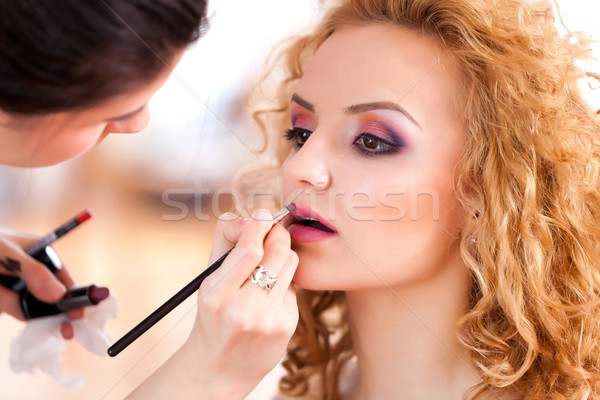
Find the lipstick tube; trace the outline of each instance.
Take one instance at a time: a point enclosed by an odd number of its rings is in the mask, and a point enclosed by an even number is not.
[[[11,289],[19,294],[19,303],[25,319],[31,319],[55,315],[73,309],[97,304],[109,296],[109,291],[107,288],[94,285],[83,286],[67,288],[67,291],[63,299],[55,303],[46,303],[39,300],[30,293],[25,284],[19,277],[4,275],[0,275],[0,284]],[[46,246],[32,255],[33,258],[43,263],[50,271],[54,273],[62,268],[62,263],[52,247]]]
[[[32,295],[29,291],[25,290],[20,297],[20,304],[22,312],[26,319],[30,319],[56,315],[70,310],[97,304],[109,296],[109,290],[104,287],[99,287],[95,285],[89,285],[85,286],[73,287],[67,289],[66,295],[59,301],[55,303],[46,303],[39,300]]]

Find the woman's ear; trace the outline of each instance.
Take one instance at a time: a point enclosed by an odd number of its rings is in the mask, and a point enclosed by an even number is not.
[[[466,212],[466,216],[463,228],[461,233],[464,237],[464,235],[469,235],[476,230],[476,228],[478,221],[480,213],[479,210],[467,210]],[[477,239],[473,239],[474,242]]]

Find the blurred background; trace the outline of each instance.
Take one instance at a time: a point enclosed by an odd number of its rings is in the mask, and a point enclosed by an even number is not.
[[[120,307],[117,319],[108,321],[105,330],[115,341],[199,273],[207,265],[217,215],[241,207],[230,188],[235,173],[246,165],[265,160],[255,150],[262,146],[261,137],[246,108],[248,88],[257,81],[266,55],[277,41],[294,33],[311,21],[319,11],[319,0],[292,1],[288,0],[217,0],[209,2],[210,29],[186,54],[167,83],[150,102],[151,122],[145,132],[134,135],[112,135],[98,148],[78,159],[53,167],[28,170],[0,166],[0,226],[44,235],[86,208],[93,209],[93,219],[53,245],[79,284],[107,285],[119,299]],[[92,356],[76,342],[68,342],[63,357],[65,373],[82,373],[87,381],[79,392],[69,392],[45,375],[14,374],[8,366],[10,340],[22,329],[23,324],[0,314],[0,375],[2,399],[122,399],[154,370],[185,340],[194,320],[196,296],[192,296],[115,358]],[[587,0],[560,0],[563,22],[572,31],[583,30],[600,40],[600,28],[596,22],[600,7]],[[250,398],[270,399],[275,391],[278,371],[274,371]],[[600,94],[586,89],[586,95],[595,108],[600,108]],[[589,70],[600,71],[599,63],[586,65]],[[600,55],[599,45],[595,44],[595,55]]]

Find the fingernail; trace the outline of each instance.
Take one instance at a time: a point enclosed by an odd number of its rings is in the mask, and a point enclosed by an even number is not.
[[[258,221],[267,229],[271,228],[272,222],[272,216],[270,212],[268,210],[264,209],[258,209],[253,215],[253,219],[257,220]]]
[[[227,222],[236,220],[238,217],[237,215],[231,212],[227,212],[219,216],[219,220],[223,221],[227,221]]]
[[[42,284],[41,289],[44,292],[50,296],[48,297],[59,299],[63,297],[65,295],[66,291],[65,287],[52,280],[48,280]]]

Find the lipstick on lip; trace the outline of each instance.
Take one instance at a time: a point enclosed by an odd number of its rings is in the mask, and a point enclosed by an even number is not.
[[[337,235],[337,231],[323,218],[308,206],[296,205],[294,212],[292,212],[293,217],[288,229],[293,240],[299,242],[313,242],[327,239]]]

